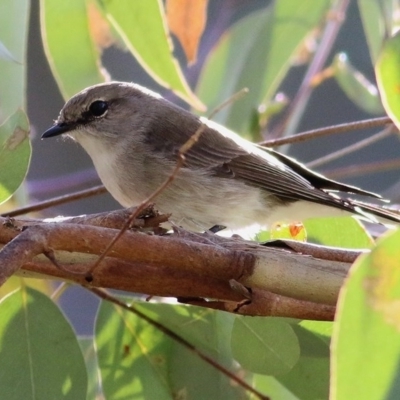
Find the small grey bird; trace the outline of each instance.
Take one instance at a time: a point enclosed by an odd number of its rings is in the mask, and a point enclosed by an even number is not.
[[[105,187],[119,203],[125,207],[137,205],[155,191],[173,171],[176,165],[180,147],[194,134],[201,124],[207,125],[198,141],[185,155],[185,162],[173,181],[154,201],[160,212],[172,214],[171,220],[180,226],[197,231],[220,225],[233,229],[243,228],[255,224],[266,226],[272,223],[301,221],[311,217],[336,216],[355,214],[375,223],[382,218],[386,221],[400,223],[400,216],[389,210],[348,198],[339,197],[335,192],[358,194],[379,198],[376,194],[334,181],[310,170],[295,160],[271,149],[259,146],[243,139],[231,131],[211,121],[196,116],[167,101],[160,96],[139,85],[121,82],[110,82],[89,87],[77,94],[66,103],[54,125],[43,134],[42,138],[66,134],[78,142],[90,156]]]

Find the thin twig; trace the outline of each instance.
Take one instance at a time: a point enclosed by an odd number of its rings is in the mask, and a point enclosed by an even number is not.
[[[275,147],[280,146],[286,144],[291,144],[300,142],[321,137],[326,135],[346,133],[347,132],[371,128],[377,127],[388,124],[392,124],[392,120],[388,117],[382,117],[380,118],[367,119],[361,121],[351,122],[305,131],[289,137],[267,140],[260,143],[260,145],[268,147]]]
[[[87,289],[102,299],[115,304],[125,309],[134,314],[159,330],[169,337],[174,340],[199,357],[207,363],[234,381],[239,385],[256,396],[258,399],[269,400],[269,397],[259,392],[226,368],[199,350],[195,346],[175,332],[158,322],[149,317],[132,305],[129,305],[112,296],[107,292],[103,290],[95,288],[89,288]]]
[[[381,131],[363,140],[357,142],[351,145],[329,154],[307,163],[307,167],[314,168],[322,165],[354,152],[359,150],[376,142],[390,136],[394,131],[392,126],[389,126]]]
[[[69,194],[61,196],[55,197],[51,199],[39,202],[39,203],[16,209],[12,211],[0,214],[0,216],[5,217],[13,217],[29,213],[38,211],[62,204],[73,201],[104,193],[107,191],[103,185],[99,185],[92,188],[87,189],[79,191]]]

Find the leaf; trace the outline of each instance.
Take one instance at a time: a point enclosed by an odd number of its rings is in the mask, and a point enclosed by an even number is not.
[[[187,349],[139,317],[103,301],[100,308],[96,323],[96,345],[104,392],[107,398],[117,399],[136,398],[157,399],[188,398],[193,399],[218,398],[243,399],[243,388],[232,385],[230,380]],[[229,337],[234,317],[227,314],[199,308],[164,304],[143,304],[139,303],[134,306],[148,316],[171,329],[197,348],[228,368],[233,369],[233,361],[230,355]]]
[[[270,236],[268,240],[272,240],[285,239],[301,241],[306,241],[307,237],[307,233],[302,223],[295,222],[290,224],[284,223],[276,223],[271,226],[270,232]],[[257,235],[258,239],[261,237],[261,232]]]
[[[0,203],[5,201],[16,191],[23,181],[26,175],[30,161],[31,153],[31,146],[29,138],[30,127],[27,117],[22,110],[18,110],[0,126]]]
[[[328,399],[330,374],[329,367],[329,337],[333,324],[332,322],[310,321],[302,321],[297,324],[291,324],[292,327],[298,339],[301,351],[299,360],[289,373],[276,378],[282,385],[294,395],[303,400]]]
[[[167,375],[166,359],[170,345],[161,332],[156,330],[144,321],[126,310],[107,302],[102,302],[97,316],[95,332],[95,340],[103,390],[105,397],[117,400],[130,398],[171,399]]]
[[[40,4],[41,10],[41,23],[42,37],[45,50],[52,72],[56,80],[63,97],[67,99],[86,87],[105,81],[105,77],[102,71],[100,57],[99,53],[94,44],[91,38],[89,26],[89,20],[86,0],[63,1],[53,0],[41,0]]]
[[[372,114],[381,114],[384,112],[378,90],[375,85],[368,81],[363,74],[352,66],[345,53],[340,53],[335,58],[332,64],[332,67],[334,71],[334,76],[338,84],[350,100],[361,109]]]
[[[89,0],[87,7],[88,7],[88,11],[89,29],[91,37],[93,41],[97,46],[100,50],[108,47],[115,43],[115,39],[111,30],[111,27],[108,21],[104,16],[99,9],[97,4],[95,0]]]
[[[170,29],[178,38],[184,50],[189,65],[196,63],[198,46],[206,24],[207,16],[207,8],[208,0],[167,0],[166,6],[168,23]]]
[[[400,128],[400,110],[398,106],[400,101],[400,71],[399,67],[400,63],[400,33],[398,33],[385,42],[375,68],[376,77],[382,100],[383,105],[388,115],[393,121],[398,129]]]
[[[330,218],[316,218],[305,220],[303,224],[304,224],[309,242],[334,247],[362,249],[370,248],[374,243],[373,239],[359,221],[352,217],[332,217]]]
[[[91,336],[87,337],[78,337],[78,342],[82,351],[86,366],[87,370],[88,380],[88,388],[86,397],[88,400],[93,399],[100,399],[102,395],[101,389],[101,383],[99,374],[96,354],[96,350],[94,346],[94,338]]]
[[[190,89],[183,75],[178,63],[172,55],[172,43],[167,28],[162,1],[156,0],[137,1],[123,0],[116,1],[108,0],[99,0],[102,6],[105,14],[130,51],[150,76],[163,86],[170,89],[176,94],[191,105],[196,108],[204,111],[204,106],[201,102]]]
[[[291,326],[286,322],[277,318],[245,317],[236,317],[232,333],[231,345],[234,358],[240,363],[242,367],[256,373],[271,375],[282,375],[289,372],[299,360],[300,350],[299,344],[296,336]]]
[[[280,383],[276,377],[258,374],[254,374],[252,382],[253,383],[253,387],[262,393],[266,393],[270,399],[277,400],[304,400],[299,397],[294,395],[288,388],[286,388],[284,384]]]
[[[26,72],[26,51],[29,8],[29,0],[2,0],[0,3],[0,14],[1,42],[18,62],[8,62],[0,59],[0,124],[4,122],[6,118],[15,112],[19,108],[25,108]]]
[[[18,63],[17,61],[6,47],[0,40],[0,59],[13,62]]]
[[[335,328],[332,340],[332,360],[331,365],[332,371],[331,396],[332,400],[351,399],[400,399],[399,365],[400,359],[400,273],[399,265],[400,255],[400,231],[395,231],[381,239],[368,255],[359,258],[352,267],[348,278],[340,293],[339,297]]]
[[[249,94],[224,109],[216,115],[215,120],[251,139],[248,133],[254,113],[261,103],[269,104],[291,65],[291,59],[306,37],[322,19],[329,6],[330,2],[326,0],[317,1],[311,0],[302,1],[290,0],[272,2],[273,5],[264,10],[254,13],[238,21],[221,39],[210,54],[203,68],[196,91],[200,98],[212,109],[219,105],[233,94],[245,87],[249,88]]]
[[[358,0],[358,6],[364,31],[367,41],[371,57],[372,63],[375,64],[382,47],[386,32],[385,25],[385,20],[383,10],[383,1]]]
[[[85,364],[75,335],[71,327],[59,309],[48,297],[33,289],[25,287],[21,288],[0,301],[0,385],[2,398],[9,400],[32,399],[86,399],[87,381]]]

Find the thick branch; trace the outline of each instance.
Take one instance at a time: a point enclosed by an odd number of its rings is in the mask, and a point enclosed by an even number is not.
[[[177,228],[173,234],[164,236],[141,232],[127,231],[118,241],[107,256],[94,271],[90,286],[111,288],[160,296],[174,296],[185,302],[251,315],[281,315],[301,318],[332,319],[338,292],[351,263],[360,252],[346,251],[290,241],[271,243],[265,246],[238,238],[224,238],[216,235],[191,233]],[[85,275],[110,241],[114,238],[129,211],[106,213],[95,216],[79,217],[58,223],[47,223],[30,220],[18,220],[0,219],[0,242],[6,246],[0,251],[0,279],[2,283],[16,271],[25,276],[44,275],[51,278],[71,281],[88,286]],[[154,214],[147,222],[137,221],[140,226],[151,226],[164,218]]]

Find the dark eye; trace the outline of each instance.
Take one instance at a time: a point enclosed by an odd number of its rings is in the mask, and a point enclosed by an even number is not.
[[[108,109],[108,105],[107,102],[99,100],[98,101],[94,101],[89,107],[89,112],[95,117],[100,117],[104,115]]]

